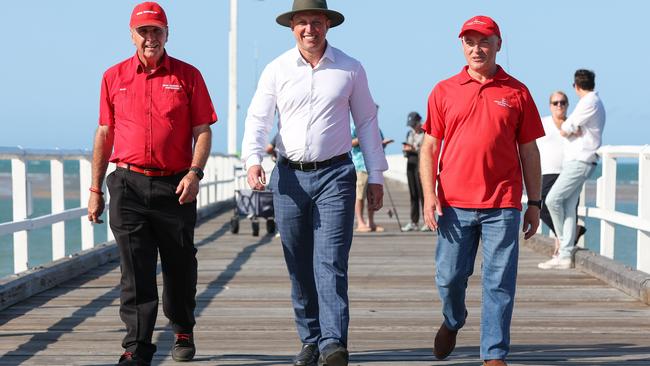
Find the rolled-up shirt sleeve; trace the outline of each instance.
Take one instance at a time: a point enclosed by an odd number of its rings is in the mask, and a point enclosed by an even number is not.
[[[597,110],[596,106],[592,103],[588,103],[588,101],[581,100],[578,104],[573,112],[561,126],[562,130],[568,133],[574,133],[583,125],[592,118],[596,114]]]
[[[274,74],[272,68],[272,64],[269,64],[262,73],[254,96],[249,107],[245,123],[245,129],[242,144],[242,161],[247,169],[252,166],[261,164],[265,151],[264,149],[267,143],[267,139],[269,132],[272,128],[275,114],[277,97],[276,92]]]
[[[377,107],[373,100],[369,90],[367,77],[364,68],[359,64],[358,69],[354,76],[353,90],[350,97],[350,108],[353,120],[356,127],[359,143],[364,159],[368,173],[368,183],[383,184],[383,171],[386,171],[388,167],[382,144],[382,140],[379,129],[377,115]]]

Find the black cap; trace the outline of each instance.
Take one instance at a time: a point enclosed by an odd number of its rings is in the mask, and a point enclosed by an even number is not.
[[[407,126],[411,127],[415,127],[416,125],[422,121],[422,119],[420,115],[417,112],[413,111],[408,114],[407,121]]]

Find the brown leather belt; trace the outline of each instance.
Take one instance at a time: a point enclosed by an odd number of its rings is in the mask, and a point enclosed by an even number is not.
[[[169,171],[152,168],[146,168],[140,167],[135,165],[122,162],[119,162],[115,164],[119,168],[121,168],[147,176],[152,177],[161,177],[174,175],[180,173],[180,172]]]
[[[332,165],[334,163],[344,160],[349,159],[349,154],[345,153],[320,162],[307,162],[293,161],[286,158],[282,156],[279,157],[278,161],[282,164],[286,165],[293,169],[297,170],[306,171],[312,171]]]

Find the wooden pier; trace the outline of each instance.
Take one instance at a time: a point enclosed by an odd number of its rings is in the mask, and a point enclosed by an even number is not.
[[[436,361],[432,354],[433,337],[442,319],[434,278],[435,233],[400,233],[395,219],[385,215],[390,202],[386,196],[385,207],[377,216],[379,224],[386,228],[386,232],[355,235],[350,262],[350,280],[351,318],[349,344],[352,365],[413,366],[436,365],[479,366],[480,282],[479,262],[469,285],[467,300],[469,316],[467,325],[460,331],[456,351],[446,361]],[[300,345],[294,325],[290,301],[290,290],[279,238],[272,236],[253,237],[247,222],[243,221],[239,235],[229,233],[231,211],[227,211],[203,221],[196,231],[199,265],[195,336],[198,354],[193,365],[289,365]],[[512,347],[508,365],[570,365],[611,366],[650,365],[650,307],[618,290],[575,269],[563,271],[541,271],[536,265],[546,257],[522,245],[519,267],[518,289],[512,328]],[[120,343],[125,331],[118,314],[119,297],[119,264],[111,262],[77,278],[8,308],[0,312],[0,365],[114,365],[122,351]],[[173,335],[160,308],[154,340],[158,347],[153,365],[173,365],[170,352]],[[389,186],[403,225],[408,217],[408,194],[404,185],[393,183]]]

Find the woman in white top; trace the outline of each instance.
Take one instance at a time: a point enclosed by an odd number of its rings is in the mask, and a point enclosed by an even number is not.
[[[563,122],[567,119],[568,103],[568,97],[563,91],[555,91],[550,96],[549,103],[551,115],[542,118],[542,122],[545,132],[545,136],[538,139],[537,143],[541,159],[542,181],[542,201],[544,201],[548,193],[560,174],[564,157],[564,151],[568,142],[567,138],[561,136],[560,129]],[[540,215],[541,219],[550,229],[555,234],[555,230],[547,206],[543,205]],[[578,239],[586,230],[583,226],[578,226]],[[556,235],[555,249],[554,256],[557,255],[559,248],[559,242]]]

